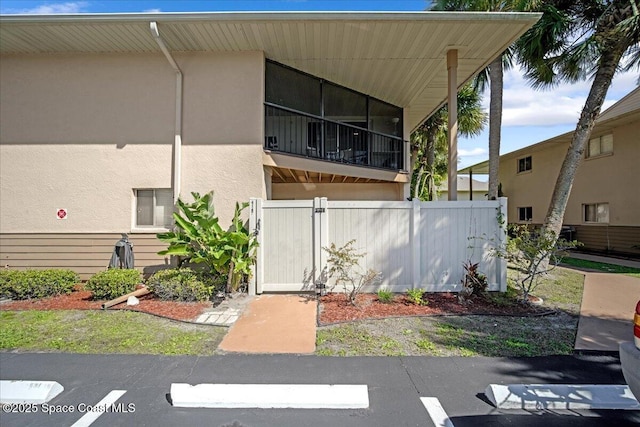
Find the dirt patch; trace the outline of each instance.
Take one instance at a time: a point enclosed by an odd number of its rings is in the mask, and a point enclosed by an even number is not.
[[[516,302],[508,304],[499,303],[490,297],[478,297],[465,304],[459,304],[456,293],[428,293],[423,297],[427,305],[416,305],[409,301],[405,295],[396,295],[391,303],[381,303],[376,294],[361,294],[357,296],[356,306],[351,305],[343,294],[328,294],[321,298],[319,306],[319,325],[325,325],[367,319],[376,319],[392,317],[419,316],[466,315],[503,315],[522,316],[545,314],[549,310],[543,307],[520,304]]]
[[[186,321],[193,321],[206,310],[212,308],[213,304],[209,302],[197,302],[189,303],[183,302],[163,301],[150,294],[139,297],[140,303],[135,306],[127,306],[126,302],[109,308],[109,310],[128,310],[142,312],[177,320]],[[0,310],[14,311],[35,310],[101,310],[101,304],[105,302],[93,300],[90,291],[78,289],[69,294],[34,300],[11,301],[0,304]]]

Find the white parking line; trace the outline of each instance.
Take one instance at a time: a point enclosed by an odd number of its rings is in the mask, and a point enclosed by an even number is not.
[[[452,422],[446,413],[444,409],[440,403],[438,398],[432,397],[420,397],[421,400],[431,419],[436,427],[454,427]]]
[[[93,405],[93,410],[88,412],[83,416],[75,423],[70,427],[88,427],[100,417],[103,413],[108,412],[108,408],[110,408],[120,397],[126,393],[126,390],[112,390],[99,402],[95,405]]]

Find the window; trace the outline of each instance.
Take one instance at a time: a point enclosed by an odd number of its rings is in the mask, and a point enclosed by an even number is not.
[[[518,160],[518,170],[517,168],[518,173],[520,173],[532,170],[532,157],[530,156],[529,156],[519,159]]]
[[[403,109],[364,94],[330,82],[283,65],[267,60],[265,71],[265,102],[316,116],[350,124],[384,134],[400,137],[403,135]],[[292,119],[287,119],[286,123],[290,123]]]
[[[532,207],[518,207],[518,215],[519,221],[532,221]]]
[[[403,125],[402,118],[403,114],[402,109],[387,103],[371,98],[369,104],[369,116],[370,124],[369,128],[373,130],[384,134],[398,136],[402,135],[403,129]]]
[[[599,137],[593,138],[589,141],[589,144],[587,154],[587,158],[594,157],[606,154],[609,154],[613,152],[613,134],[608,134]]]
[[[609,207],[608,203],[596,203],[594,204],[587,204],[583,205],[584,218],[584,222],[589,223],[609,223]]]
[[[172,191],[169,189],[140,189],[135,191],[136,205],[136,218],[135,223],[136,227],[163,228],[170,228],[174,222],[172,217],[173,209]]]
[[[321,115],[321,83],[319,79],[269,61],[266,61],[266,67],[265,100],[268,102],[290,108],[307,113],[317,115]]]

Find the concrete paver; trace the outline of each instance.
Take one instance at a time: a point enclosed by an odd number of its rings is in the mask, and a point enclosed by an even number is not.
[[[236,322],[244,309],[251,301],[254,298],[245,294],[240,294],[236,296],[225,300],[217,306],[197,317],[195,321],[197,323],[225,326],[231,326]]]

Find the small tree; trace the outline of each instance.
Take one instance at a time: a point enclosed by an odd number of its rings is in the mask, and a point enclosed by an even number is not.
[[[496,255],[507,260],[511,267],[517,272],[516,283],[522,294],[522,303],[528,303],[529,295],[538,285],[541,278],[553,270],[561,261],[567,250],[579,246],[579,241],[568,241],[562,238],[556,240],[555,233],[539,230],[531,230],[525,225],[514,225],[509,227],[509,237],[505,246],[494,250]]]
[[[342,286],[343,290],[348,302],[355,307],[357,296],[366,285],[375,285],[381,281],[381,273],[369,268],[364,274],[355,270],[359,269],[359,259],[365,256],[367,253],[357,253],[355,248],[351,247],[356,240],[351,240],[341,247],[337,247],[334,242],[328,247],[323,248],[328,254],[327,262],[329,266],[328,277],[335,277],[336,282],[336,286]]]

